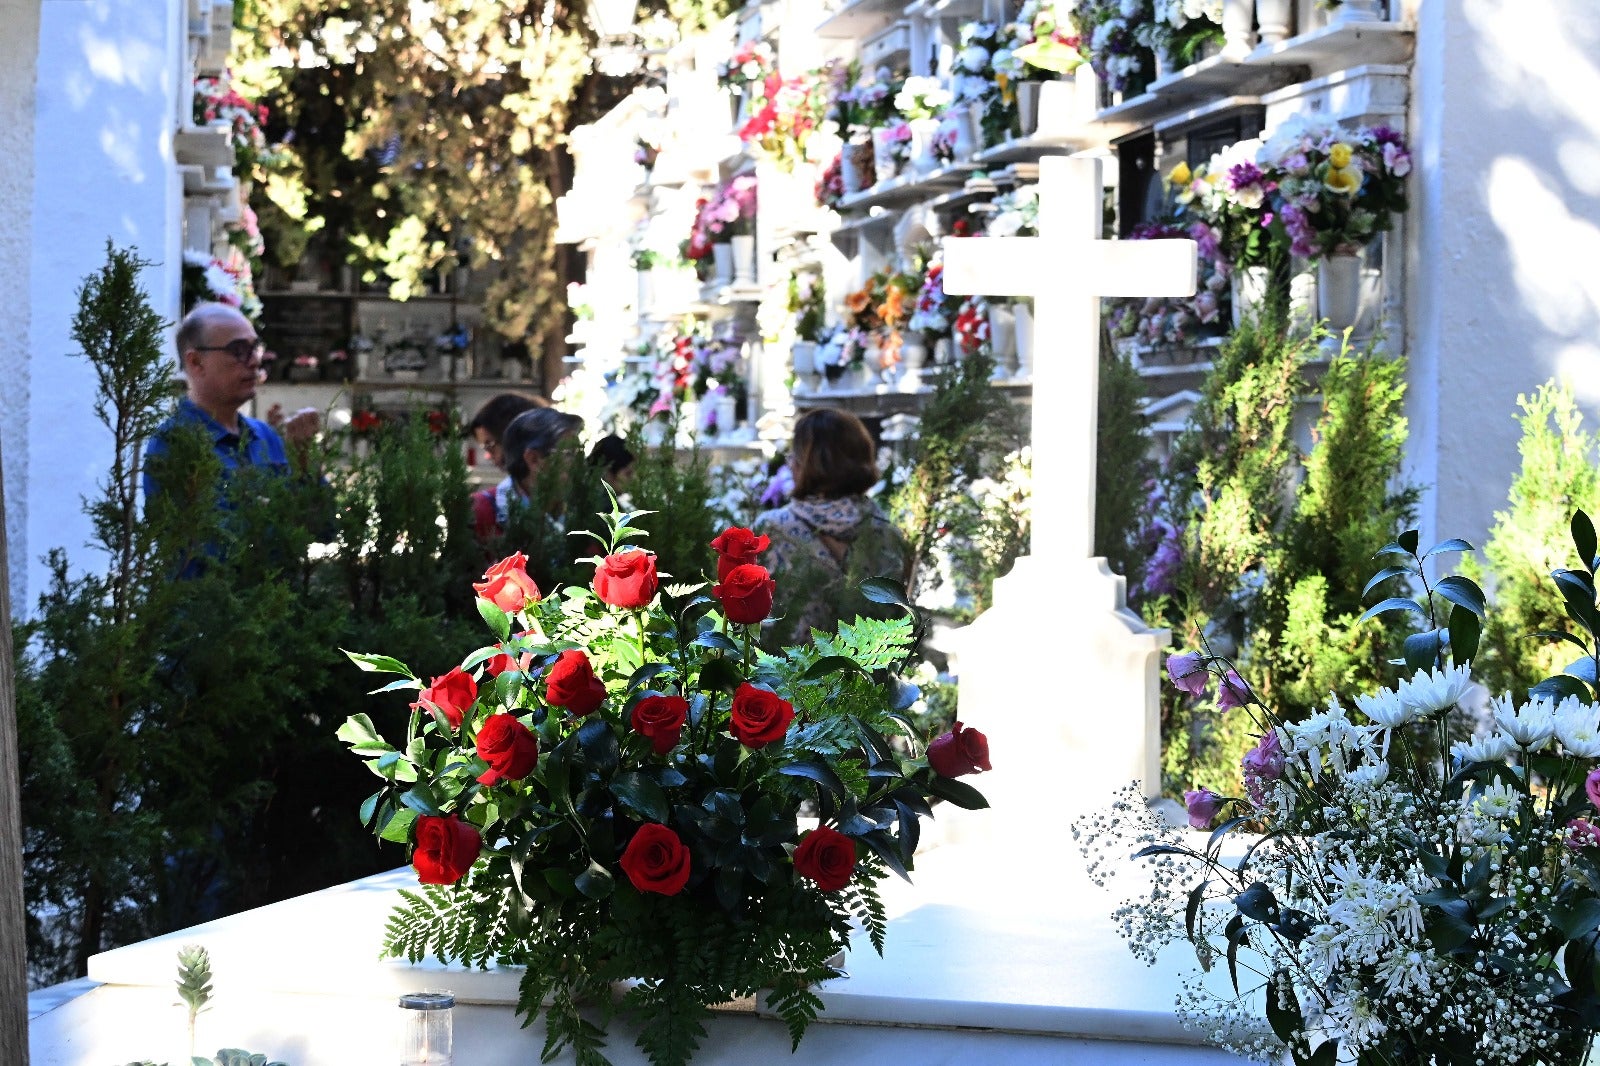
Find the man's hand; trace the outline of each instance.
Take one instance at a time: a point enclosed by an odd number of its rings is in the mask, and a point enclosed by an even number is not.
[[[311,443],[320,428],[320,415],[317,409],[312,407],[306,407],[298,410],[283,422],[280,430],[287,444],[296,448],[303,449]]]

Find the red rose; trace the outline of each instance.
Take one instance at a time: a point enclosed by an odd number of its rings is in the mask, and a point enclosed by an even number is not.
[[[675,832],[666,826],[655,823],[646,823],[633,835],[620,860],[620,866],[637,890],[671,896],[682,890],[690,874],[690,853]]]
[[[745,747],[757,748],[782,738],[794,716],[792,704],[773,693],[746,683],[741,685],[734,695],[731,712],[730,732]]]
[[[601,600],[613,606],[623,608],[641,608],[647,606],[656,595],[658,583],[654,553],[636,549],[623,551],[606,557],[597,565],[593,586],[594,590]]]
[[[672,695],[654,695],[641,698],[632,710],[630,722],[633,730],[652,740],[654,753],[663,756],[677,744],[686,720],[689,704],[683,697]]]
[[[477,701],[477,685],[473,677],[456,667],[444,676],[434,678],[429,686],[421,691],[418,701],[411,706],[437,710],[445,717],[453,729],[460,728],[466,711]]]
[[[929,765],[942,776],[952,778],[980,771],[991,770],[987,738],[981,731],[965,729],[961,722],[956,721],[951,732],[941,735],[929,744],[927,754]]]
[[[537,739],[526,726],[510,713],[497,713],[489,716],[480,727],[476,740],[477,752],[490,766],[478,779],[481,784],[493,786],[503,780],[516,780],[527,776],[537,764],[539,750]]]
[[[503,651],[486,661],[485,666],[486,673],[490,676],[497,676],[508,671],[517,670],[525,674],[530,670],[533,656],[531,652],[526,652],[515,658],[509,653]],[[526,632],[518,636],[527,636]],[[496,647],[504,648],[504,644]]]
[[[709,544],[719,554],[717,580],[725,582],[730,571],[740,565],[756,563],[758,554],[770,546],[769,536],[753,534],[751,530],[741,527],[729,527]]]
[[[599,707],[607,695],[605,687],[595,675],[586,653],[580,649],[569,649],[561,653],[559,658],[549,669],[546,679],[546,699],[552,705],[566,708],[575,715],[585,715]]]
[[[445,817],[421,816],[416,820],[413,859],[420,883],[445,885],[457,882],[470,870],[480,851],[482,842],[479,831],[453,814]]]
[[[520,611],[528,604],[537,602],[541,597],[537,586],[526,570],[526,558],[520,551],[491,566],[485,574],[482,582],[473,584],[473,588],[480,598],[490,601],[502,611],[508,614]]]
[[[847,885],[853,873],[856,861],[855,843],[847,836],[827,826],[820,826],[807,834],[796,849],[793,859],[796,872],[814,881],[820,890],[829,892],[838,891]]]
[[[711,593],[720,601],[724,614],[730,622],[742,624],[756,624],[765,619],[771,611],[775,587],[775,583],[765,568],[754,564],[743,564],[732,567]]]

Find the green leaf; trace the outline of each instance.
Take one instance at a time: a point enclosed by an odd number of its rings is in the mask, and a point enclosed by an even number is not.
[[[1595,567],[1597,539],[1595,528],[1589,516],[1582,509],[1576,510],[1571,520],[1571,531],[1574,544],[1581,561],[1586,569],[1593,573]]]
[[[369,716],[364,713],[358,713],[349,717],[336,731],[337,738],[348,744],[357,752],[386,752],[394,749],[377,732]]]
[[[712,658],[703,663],[698,680],[698,687],[707,691],[720,691],[733,693],[745,680],[734,661],[723,658]]]
[[[1442,644],[1441,631],[1436,629],[1410,635],[1405,640],[1403,646],[1403,657],[1408,667],[1417,671],[1432,670],[1437,664]]]
[[[973,810],[989,808],[988,802],[978,790],[960,781],[933,773],[924,784],[927,792],[931,795],[942,799],[964,809]]]
[[[1577,939],[1600,928],[1600,899],[1591,896],[1567,905],[1551,907],[1547,917],[1568,940]]]
[[[903,583],[884,577],[865,580],[860,587],[861,594],[872,602],[899,606],[909,612],[915,613]]]
[[[400,802],[406,806],[423,815],[439,817],[443,816],[437,805],[437,800],[429,789],[424,784],[417,784],[411,789],[400,795]]]
[[[740,654],[740,648],[735,642],[725,635],[714,630],[707,630],[699,635],[692,643],[693,646],[703,646],[735,655]]]
[[[339,649],[362,670],[367,672],[394,673],[414,678],[414,674],[401,662],[389,656],[383,655],[351,652],[345,649]]]
[[[1593,685],[1597,682],[1595,659],[1591,656],[1585,656],[1569,664],[1563,671],[1563,675],[1576,677]]]
[[[831,674],[843,671],[863,672],[859,664],[847,656],[839,655],[827,655],[819,659],[801,675],[800,680],[805,681],[816,680]]]
[[[625,772],[617,775],[610,783],[610,790],[622,804],[648,820],[666,824],[671,810],[666,794],[657,782],[637,772]]]
[[[1548,678],[1529,689],[1529,697],[1537,699],[1551,699],[1558,702],[1571,695],[1586,700],[1590,698],[1590,690],[1582,681],[1575,677],[1563,674]]]
[[[1250,816],[1237,816],[1222,823],[1213,831],[1207,841],[1206,852],[1211,853],[1219,848],[1224,838],[1235,829],[1249,821]]]
[[[645,684],[661,674],[671,669],[671,664],[664,662],[645,663],[631,675],[626,685],[625,691],[629,692]]]
[[[1399,547],[1407,553],[1415,554],[1419,544],[1419,531],[1415,529],[1409,529],[1400,534],[1397,540]]]
[[[1423,555],[1424,559],[1440,554],[1454,552],[1469,552],[1475,550],[1471,544],[1458,538],[1451,538],[1434,545]]]
[[[1448,625],[1452,662],[1458,665],[1468,662],[1476,655],[1481,635],[1482,625],[1477,615],[1458,606],[1453,606],[1451,612]]]
[[[1390,565],[1381,569],[1369,580],[1362,590],[1361,595],[1363,599],[1377,586],[1398,576],[1409,575],[1415,572],[1408,566]]]
[[[418,816],[415,809],[400,809],[387,821],[378,834],[381,839],[403,844],[410,843],[412,830]]]
[[[421,681],[413,678],[396,680],[376,689],[368,691],[367,695],[377,695],[385,692],[410,689],[411,690],[420,690],[423,686]]]
[[[1199,909],[1203,902],[1205,891],[1211,882],[1207,880],[1199,883],[1190,890],[1185,910],[1185,927],[1187,936],[1192,944],[1195,940],[1195,927]]]
[[[581,726],[576,734],[579,746],[589,767],[602,775],[609,774],[616,768],[620,756],[617,738],[609,723],[602,717],[592,716]]]
[[[1236,896],[1234,902],[1238,911],[1246,917],[1262,923],[1272,923],[1278,919],[1279,905],[1274,894],[1265,883],[1255,882]]]
[[[1405,610],[1421,615],[1425,615],[1425,611],[1416,600],[1406,597],[1391,597],[1383,600],[1369,608],[1358,618],[1358,623],[1386,612],[1397,610]]]
[[[602,899],[612,894],[616,884],[612,875],[603,865],[591,860],[588,868],[577,875],[573,880],[573,887],[584,896],[591,899]]]
[[[848,790],[831,766],[821,760],[806,760],[785,765],[778,768],[780,774],[810,779],[836,795],[843,796]]]
[[[1548,641],[1564,641],[1575,645],[1586,653],[1589,649],[1587,644],[1575,635],[1563,630],[1538,630],[1531,634],[1531,637]]]
[[[1236,994],[1239,990],[1237,974],[1237,955],[1239,947],[1247,935],[1247,932],[1242,915],[1236,913],[1224,929],[1227,941],[1226,959],[1228,963],[1231,980]]]
[[[1470,579],[1457,575],[1453,575],[1440,580],[1434,588],[1434,592],[1450,602],[1466,609],[1481,618],[1485,610],[1485,599],[1482,590]]]
[[[1305,1027],[1303,1013],[1294,992],[1286,970],[1279,970],[1268,984],[1265,994],[1265,1009],[1269,1024],[1277,1037],[1286,1044],[1292,1043]]]
[[[506,613],[490,601],[482,598],[477,598],[475,602],[480,614],[491,629],[501,641],[508,639],[510,632],[510,620]]]

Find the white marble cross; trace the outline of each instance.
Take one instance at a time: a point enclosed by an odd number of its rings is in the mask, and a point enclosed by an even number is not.
[[[949,238],[944,241],[943,289],[950,295],[1026,296],[1034,298],[1034,357],[1032,416],[1032,541],[1034,554],[1045,544],[1064,559],[1093,557],[1100,297],[1192,296],[1196,288],[1196,245],[1190,240],[1101,241],[1103,189],[1098,159],[1054,156],[1040,160],[1037,237],[987,238]]]

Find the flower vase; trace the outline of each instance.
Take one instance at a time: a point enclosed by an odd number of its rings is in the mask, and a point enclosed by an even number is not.
[[[1232,275],[1231,284],[1232,323],[1236,330],[1246,318],[1255,317],[1265,303],[1270,278],[1268,268],[1261,266],[1249,266],[1236,269]]]
[[[1232,60],[1241,60],[1255,48],[1257,39],[1253,28],[1255,24],[1254,13],[1251,0],[1224,0],[1222,22],[1224,37],[1223,54]]]
[[[737,398],[731,394],[724,394],[717,397],[714,408],[717,437],[728,437],[737,427]]]
[[[1383,21],[1386,16],[1379,0],[1343,0],[1330,12],[1329,21],[1331,25],[1362,22]]]
[[[1290,36],[1293,0],[1256,0],[1256,16],[1262,43],[1272,45],[1282,42]]]
[[[935,341],[931,351],[933,368],[942,368],[954,362],[954,342],[950,336],[942,336]]]
[[[733,284],[740,286],[753,286],[757,283],[755,239],[754,235],[741,235],[732,237],[730,244],[730,253],[732,258]]]
[[[941,124],[938,118],[914,119],[909,124],[911,135],[911,170],[918,175],[926,175],[938,169],[939,164],[935,151],[935,145]]]
[[[858,193],[870,187],[875,180],[875,152],[872,139],[867,136],[859,135],[845,146],[841,159],[841,180],[846,194]]]
[[[654,280],[654,270],[642,270],[637,272],[637,294],[635,312],[639,317],[648,314],[655,301]]]
[[[522,362],[518,359],[502,359],[500,363],[500,379],[507,382],[518,382],[522,380]]]
[[[1317,279],[1318,314],[1325,321],[1329,333],[1338,338],[1355,325],[1360,315],[1361,303],[1361,256],[1352,254],[1335,254],[1319,260]]]
[[[1011,379],[1021,382],[1031,381],[1033,361],[1033,348],[1034,332],[1031,305],[1024,303],[1017,303],[1012,308],[1015,320],[1015,344],[1017,367]]]
[[[370,368],[370,351],[357,351],[354,356],[355,380],[367,381]]]
[[[1161,81],[1170,75],[1173,69],[1171,60],[1166,50],[1161,47],[1154,47],[1152,51],[1153,59],[1153,69],[1152,82]]]
[[[1016,354],[1016,317],[1011,306],[1000,303],[993,303],[989,305],[990,347],[995,366],[990,380],[1000,381],[1008,379],[1012,372],[1012,361]]]
[[[1043,82],[1036,80],[1024,80],[1018,82],[1016,86],[1020,128],[1021,135],[1025,137],[1037,133],[1039,126],[1039,106],[1042,86]]]
[[[812,392],[817,391],[821,374],[816,364],[816,353],[818,346],[816,342],[796,340],[791,346],[791,371],[796,383],[797,391]]]
[[[896,175],[897,169],[892,150],[893,145],[891,128],[879,127],[872,130],[872,138],[874,161],[874,184],[892,180]]]
[[[904,338],[901,348],[901,374],[896,385],[901,391],[918,392],[922,384],[921,373],[927,360],[928,350],[925,340],[920,334],[911,334]]]
[[[951,140],[953,157],[955,162],[965,162],[977,152],[977,141],[974,135],[970,116],[972,111],[967,106],[948,110],[941,120],[940,131],[948,134]]]
[[[714,268],[712,284],[719,288],[732,284],[734,259],[732,245],[728,242],[719,242],[712,245]]]

